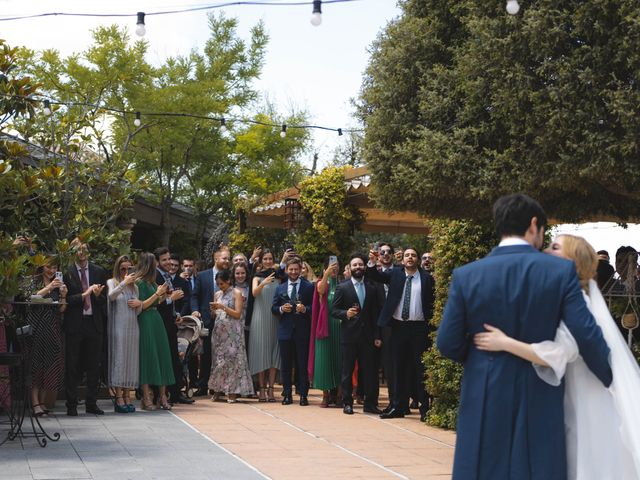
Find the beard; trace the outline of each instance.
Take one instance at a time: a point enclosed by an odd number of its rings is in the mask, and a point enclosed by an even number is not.
[[[363,278],[364,276],[364,270],[362,269],[352,269],[351,272],[351,276],[354,278],[359,280]]]

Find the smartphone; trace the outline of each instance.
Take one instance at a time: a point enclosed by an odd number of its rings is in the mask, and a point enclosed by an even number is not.
[[[131,266],[127,268],[127,274],[130,275],[135,273],[135,267]]]
[[[373,251],[375,252],[379,252],[380,242],[375,242],[373,245]]]
[[[55,274],[55,279],[59,280],[59,281],[63,282],[63,273],[59,271],[56,271]]]
[[[337,257],[338,256],[332,255],[330,256],[329,257],[329,264],[337,263],[338,260]]]

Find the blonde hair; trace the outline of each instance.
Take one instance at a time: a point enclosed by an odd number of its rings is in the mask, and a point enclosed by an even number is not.
[[[598,263],[598,258],[594,249],[584,238],[577,236],[566,234],[558,236],[563,238],[562,247],[563,256],[571,260],[575,263],[581,287],[588,293],[588,288],[589,280],[594,278],[596,274]]]
[[[136,280],[144,280],[151,284],[155,286],[156,272],[157,262],[155,256],[151,253],[145,252],[139,255],[135,276]]]
[[[124,279],[123,278],[120,274],[120,268],[121,264],[126,262],[131,264],[133,267],[133,263],[132,261],[128,255],[121,255],[116,261],[113,268],[113,277],[116,281],[120,282]]]
[[[307,273],[305,277],[305,279],[311,282],[313,282],[317,281],[317,278],[313,270],[310,265],[306,262],[302,262],[303,266],[307,269]]]

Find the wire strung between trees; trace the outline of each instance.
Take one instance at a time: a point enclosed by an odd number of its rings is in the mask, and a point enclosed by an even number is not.
[[[298,6],[313,5],[314,1],[285,1],[281,2],[271,1],[264,2],[256,1],[233,1],[216,4],[213,4],[161,11],[144,13],[146,16],[165,15],[211,10],[235,6]],[[138,13],[85,13],[63,12],[50,12],[46,13],[5,17],[0,17],[0,21],[11,21],[56,16],[87,17],[107,18],[111,17],[115,18],[120,17],[136,17]],[[363,0],[322,0],[322,4],[345,3],[349,3]]]
[[[312,124],[279,124],[246,118],[219,116],[221,117],[179,112],[147,112],[140,110],[129,110],[101,105],[88,102],[62,101],[43,96],[27,96],[3,94],[2,97],[9,98],[41,102],[44,104],[45,110],[49,108],[49,115],[51,114],[50,105],[57,105],[69,107],[90,107],[107,112],[125,115],[134,115],[137,121],[142,117],[173,117],[190,118],[217,122],[222,126],[226,126],[227,122],[257,125],[281,129],[285,134],[287,129],[312,129],[336,132],[340,137],[345,133],[360,133],[365,131],[363,129],[349,128],[336,128]]]

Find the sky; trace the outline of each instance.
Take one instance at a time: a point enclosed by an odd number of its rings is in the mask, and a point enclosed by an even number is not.
[[[277,106],[279,113],[287,114],[292,107],[307,109],[312,123],[335,128],[358,126],[352,117],[352,99],[357,97],[369,58],[368,48],[388,22],[401,14],[395,0],[359,0],[354,2],[323,5],[322,23],[318,28],[310,25],[311,6],[237,6],[211,10],[238,19],[238,35],[248,40],[250,29],[262,19],[270,37],[262,75],[255,85],[257,90]],[[65,55],[84,50],[91,43],[91,29],[101,25],[118,24],[128,26],[134,38],[135,17],[113,18],[82,18],[55,16],[36,19],[0,22],[0,36],[12,46],[26,46],[33,49],[55,48]],[[207,12],[198,12],[146,17],[146,39],[149,43],[148,61],[159,66],[168,56],[186,55],[193,49],[200,50],[208,37]],[[0,0],[0,19],[6,16],[55,12],[92,13],[145,13],[223,3],[223,0],[199,1],[153,0],[96,2],[57,0],[53,2],[26,0]],[[608,250],[612,257],[619,246],[628,244],[640,250],[640,226],[634,225],[625,230],[610,223],[591,223],[580,225],[562,225],[556,228],[558,233],[571,233],[585,237],[595,248]],[[332,158],[334,149],[346,140],[333,132],[314,131],[314,149],[305,160],[308,164],[315,151],[319,152],[321,163],[326,163]]]

